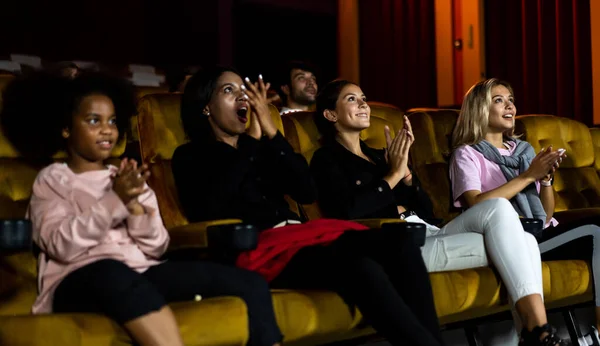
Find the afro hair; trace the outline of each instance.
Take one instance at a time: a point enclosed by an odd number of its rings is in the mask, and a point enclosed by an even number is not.
[[[136,113],[136,100],[133,86],[127,80],[95,72],[84,72],[73,79],[64,78],[45,71],[36,72],[15,78],[6,88],[3,95],[3,108],[0,114],[0,125],[6,137],[23,156],[34,159],[42,159],[51,157],[58,151],[66,149],[66,143],[61,134],[63,129],[72,127],[72,119],[84,97],[95,94],[105,95],[112,100],[117,118],[117,126],[120,138],[124,135],[129,125],[130,117]]]

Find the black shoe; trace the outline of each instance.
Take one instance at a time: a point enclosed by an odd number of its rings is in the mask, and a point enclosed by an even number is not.
[[[521,333],[521,337],[520,339],[519,346],[568,346],[569,344],[561,339],[556,335],[553,327],[548,324],[543,325],[535,327],[532,331],[529,331],[524,328]],[[540,336],[545,333],[549,333],[542,339],[540,339]]]

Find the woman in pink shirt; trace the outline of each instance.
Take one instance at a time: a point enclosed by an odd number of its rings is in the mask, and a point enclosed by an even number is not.
[[[450,164],[450,175],[454,204],[458,207],[469,208],[488,199],[497,198],[507,198],[521,217],[541,219],[545,224],[545,228],[540,234],[536,234],[543,260],[572,259],[591,260],[595,288],[600,286],[600,228],[588,220],[580,220],[575,224],[560,224],[553,218],[554,206],[554,192],[552,186],[553,173],[559,166],[565,156],[564,150],[555,150],[550,146],[536,155],[529,143],[518,140],[514,133],[514,121],[516,110],[512,88],[508,83],[492,78],[474,85],[465,96],[460,114],[452,136],[453,153]],[[600,297],[595,294],[597,323],[600,319]]]
[[[169,235],[162,222],[155,194],[145,183],[150,174],[147,165],[139,165],[133,160],[123,159],[119,167],[104,164],[136,109],[133,89],[126,81],[97,74],[83,74],[70,81],[40,73],[15,81],[5,92],[2,125],[8,136],[23,153],[34,153],[39,157],[49,157],[60,149],[66,149],[68,157],[65,163],[54,163],[43,169],[35,180],[28,213],[33,225],[33,240],[40,250],[38,266],[38,295],[32,313],[68,312],[73,313],[102,313],[121,324],[139,345],[184,345],[168,302],[191,300],[198,296],[209,297],[227,295],[240,297],[248,304],[250,345],[268,346],[278,344],[282,337],[276,323],[268,285],[258,274],[225,265],[195,261],[162,261],[161,257],[168,248]]]

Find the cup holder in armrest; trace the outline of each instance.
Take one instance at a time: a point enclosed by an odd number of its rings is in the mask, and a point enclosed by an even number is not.
[[[407,222],[401,222],[397,223],[386,223],[382,225],[382,230],[386,230],[391,229],[398,232],[403,232],[413,243],[419,247],[421,247],[425,244],[426,234],[426,225],[421,223]]]
[[[0,221],[0,252],[17,251],[30,250],[32,245],[32,230],[31,221],[24,219],[5,219]]]
[[[208,251],[209,259],[230,265],[234,265],[238,256],[242,252],[255,249],[257,247],[259,230],[254,226],[246,224],[228,224],[224,225],[211,226],[207,228]]]
[[[533,218],[521,218],[520,220],[525,231],[532,234],[533,235],[537,238],[541,237],[542,232],[544,228],[544,224],[543,224],[542,220]]]
[[[246,224],[228,224],[224,225],[219,225],[207,227],[208,247],[217,249],[235,251],[248,251],[256,248],[258,241],[258,230],[255,226]]]

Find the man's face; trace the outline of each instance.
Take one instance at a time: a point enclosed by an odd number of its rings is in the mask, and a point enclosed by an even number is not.
[[[308,106],[313,105],[316,101],[316,96],[318,91],[318,87],[315,75],[311,72],[298,69],[292,69],[290,76],[290,84],[287,92],[284,91],[291,100],[299,104]]]

